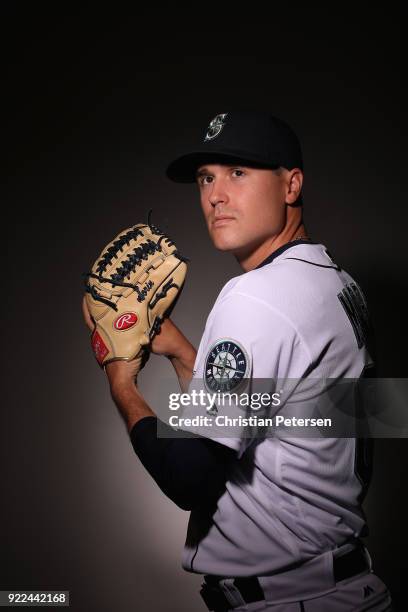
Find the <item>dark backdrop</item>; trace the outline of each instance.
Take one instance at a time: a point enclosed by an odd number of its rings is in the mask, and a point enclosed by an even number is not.
[[[197,593],[200,577],[184,573],[179,564],[188,515],[166,499],[139,464],[111,399],[104,376],[95,363],[81,316],[82,272],[88,270],[99,250],[116,232],[146,218],[147,209],[154,209],[154,221],[165,227],[191,262],[187,284],[173,317],[197,346],[210,308],[224,282],[241,271],[230,256],[213,250],[202,222],[196,187],[171,184],[163,174],[168,161],[199,139],[212,116],[233,108],[267,108],[291,123],[302,141],[305,161],[304,201],[306,226],[313,239],[323,242],[338,262],[359,281],[367,295],[376,329],[380,375],[394,377],[407,377],[405,314],[407,236],[403,19],[399,4],[387,3],[387,12],[366,5],[278,10],[270,3],[269,8],[197,6],[190,10],[141,9],[131,14],[101,15],[25,12],[20,7],[3,11],[3,98],[8,104],[3,116],[8,186],[2,209],[7,246],[3,280],[4,399],[1,414],[1,480],[0,589],[70,589],[73,611],[205,610]],[[385,580],[404,610],[407,440],[378,440],[373,482],[365,504],[371,532],[367,541],[377,573]],[[167,361],[153,356],[140,379],[147,399],[156,380],[172,373]]]

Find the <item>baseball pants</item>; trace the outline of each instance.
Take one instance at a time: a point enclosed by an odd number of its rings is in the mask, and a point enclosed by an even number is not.
[[[328,594],[315,598],[295,602],[274,604],[265,600],[244,605],[233,609],[237,612],[253,612],[267,610],[275,612],[387,612],[393,611],[390,593],[386,586],[373,572],[336,583],[336,590]]]

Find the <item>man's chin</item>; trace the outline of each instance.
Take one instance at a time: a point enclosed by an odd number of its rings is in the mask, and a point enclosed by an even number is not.
[[[217,240],[213,240],[213,244],[215,248],[219,251],[224,252],[231,252],[233,253],[238,249],[240,248],[233,244],[232,244],[227,241]]]
[[[214,246],[218,251],[231,253],[235,256],[240,258],[246,256],[246,254],[251,252],[257,246],[256,242],[252,242],[248,244],[248,242],[243,242],[238,240],[232,236],[228,236],[226,232],[222,235],[216,232],[209,235],[212,241]]]

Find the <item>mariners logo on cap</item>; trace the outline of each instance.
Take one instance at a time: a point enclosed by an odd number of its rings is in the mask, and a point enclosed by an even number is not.
[[[225,118],[227,117],[227,113],[223,114],[218,114],[210,123],[208,127],[204,142],[211,140],[218,136],[222,130],[225,124]]]
[[[233,340],[229,339],[220,339],[211,347],[208,353],[205,364],[204,379],[207,389],[213,392],[227,392],[235,391],[243,380],[248,375],[249,369],[249,359],[245,350],[240,344]]]

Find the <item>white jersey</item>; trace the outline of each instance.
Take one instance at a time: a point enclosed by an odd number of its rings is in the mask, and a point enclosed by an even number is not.
[[[197,508],[192,512],[183,557],[183,567],[188,571],[226,576],[266,575],[286,569],[365,533],[366,525],[361,505],[363,475],[355,473],[358,463],[356,438],[319,438],[274,436],[250,440],[240,435],[221,437],[214,428],[182,427],[212,438],[237,450],[239,458],[214,508]],[[221,291],[208,318],[194,366],[193,388],[196,381],[203,381],[208,391],[220,389],[220,380],[227,380],[231,392],[245,379],[269,379],[273,391],[277,380],[300,379],[357,378],[372,361],[366,346],[366,303],[357,283],[334,263],[325,246],[306,241],[284,244],[257,268],[230,280]],[[296,388],[290,400],[296,402]],[[228,368],[232,375],[225,377]]]

